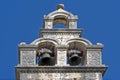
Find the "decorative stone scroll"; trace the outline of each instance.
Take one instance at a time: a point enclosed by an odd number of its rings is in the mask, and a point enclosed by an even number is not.
[[[58,41],[59,44],[65,44],[67,40],[77,38],[79,38],[80,34],[81,33],[70,33],[58,32],[59,33],[55,32],[57,33],[43,33],[43,37],[46,38],[54,39]]]

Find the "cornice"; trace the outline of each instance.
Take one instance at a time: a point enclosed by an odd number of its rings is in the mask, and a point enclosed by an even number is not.
[[[75,66],[65,67],[60,67],[54,66],[56,67],[50,66],[52,67],[48,66],[50,67],[44,66],[40,66],[36,67],[16,67],[16,71],[18,72],[29,73],[33,72],[31,73],[57,73],[55,72],[62,73],[86,73],[90,72],[88,73],[98,72],[102,73],[104,76],[104,74],[107,69],[107,67],[106,66],[96,67],[79,67]]]
[[[41,34],[42,33],[47,33],[45,32],[50,33],[69,33],[67,32],[74,33],[82,33],[83,29],[40,29]]]

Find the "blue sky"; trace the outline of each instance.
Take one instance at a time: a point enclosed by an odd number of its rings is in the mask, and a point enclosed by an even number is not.
[[[120,61],[119,63],[120,57],[119,49],[120,47],[120,20],[120,1],[118,0],[0,0],[0,80],[15,80],[15,68],[13,68],[17,65],[18,61],[18,45],[19,43],[25,41],[23,42],[29,43],[33,41],[35,39],[39,37],[39,29],[42,28],[43,24],[43,15],[47,14],[52,11],[56,9],[57,4],[62,3],[65,5],[65,9],[71,12],[79,17],[78,24],[78,28],[82,28],[84,29],[83,33],[83,37],[89,39],[94,45],[98,42],[100,42],[104,44],[103,53],[103,64],[105,64],[109,66],[108,70],[107,71],[104,76],[104,80],[118,80],[119,75],[120,71]]]

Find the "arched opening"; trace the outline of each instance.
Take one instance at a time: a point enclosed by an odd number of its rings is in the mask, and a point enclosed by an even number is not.
[[[76,66],[74,65],[80,66],[84,65],[85,61],[85,58],[84,53],[86,53],[86,48],[84,44],[80,42],[71,42],[68,44],[69,46],[67,54],[68,60],[68,64],[72,65],[70,66]]]
[[[61,29],[66,29],[66,26],[63,24],[56,24],[52,27],[55,29],[57,28],[58,30],[58,28]]]
[[[39,66],[50,66],[55,65],[55,60],[56,62],[55,58],[56,60],[55,55],[55,45],[51,42],[43,42],[38,44],[38,48],[36,58],[37,56],[36,60],[37,59],[36,61]]]
[[[52,28],[68,28],[68,18],[62,15],[57,15],[59,16],[55,16],[53,21],[53,25],[54,27]]]

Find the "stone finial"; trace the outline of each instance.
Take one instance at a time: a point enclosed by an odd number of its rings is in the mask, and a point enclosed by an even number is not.
[[[101,43],[97,43],[97,45],[103,46],[103,44]]]
[[[64,9],[64,4],[58,4],[57,9]]]
[[[25,42],[21,42],[20,45],[25,45],[26,43]]]

